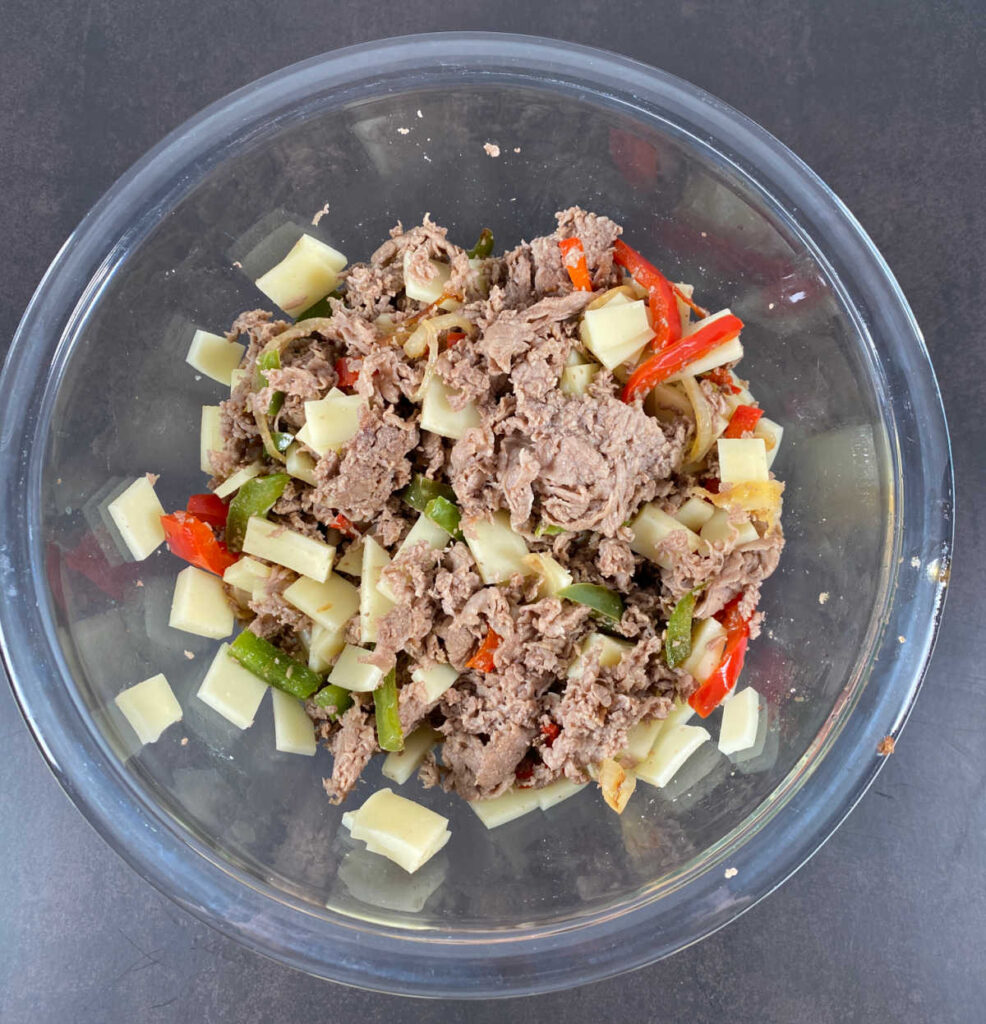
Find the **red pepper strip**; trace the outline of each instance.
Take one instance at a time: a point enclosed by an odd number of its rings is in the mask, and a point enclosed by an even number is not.
[[[561,731],[559,726],[555,722],[550,722],[540,726],[540,731],[544,739],[544,745],[550,747],[557,738]]]
[[[503,638],[490,628],[485,638],[471,659],[466,662],[466,667],[484,672],[492,671],[494,667],[493,655]]]
[[[722,437],[734,439],[742,438],[746,432],[753,432],[758,421],[763,414],[763,410],[754,406],[744,405],[738,405],[735,410],[724,432]]]
[[[449,331],[446,336],[446,342],[448,347],[455,345],[466,337],[465,332],[455,331]]]
[[[228,506],[221,498],[211,493],[204,493],[190,496],[187,503],[186,511],[197,518],[202,520],[217,529],[225,528],[228,512]]]
[[[721,661],[712,674],[688,699],[689,705],[702,718],[707,717],[734,688],[742,670],[749,637],[749,620],[742,619],[738,607],[741,594],[727,605],[718,617],[728,633]]]
[[[202,520],[183,511],[178,511],[170,515],[163,515],[161,519],[168,546],[172,553],[196,566],[221,576],[227,568],[238,560],[237,556],[229,552],[225,545],[217,540],[210,526]]]
[[[328,523],[328,527],[333,528],[338,530],[348,537],[355,538],[358,534],[351,521],[343,514],[339,513]]]
[[[672,285],[673,290],[675,295],[691,309],[699,318],[703,319],[710,315],[709,311],[700,306],[696,303],[676,285]]]
[[[350,367],[349,362],[346,357],[341,357],[335,361],[335,369],[338,379],[338,383],[340,387],[346,388],[354,386],[359,376],[359,369],[354,370]]]
[[[628,270],[635,281],[648,291],[648,304],[650,309],[654,334],[651,344],[652,349],[659,350],[679,340],[681,336],[681,322],[673,286],[654,266],[637,252],[618,239],[614,245],[614,262]]]
[[[735,395],[740,393],[742,389],[735,384],[732,376],[728,368],[724,366],[719,366],[709,371],[703,375],[704,379],[710,380],[723,390]]]
[[[583,245],[579,237],[571,237],[560,240],[558,244],[561,251],[564,265],[575,289],[581,291],[592,291],[592,282],[588,269]]]
[[[714,321],[657,352],[642,363],[631,375],[625,386],[621,397],[624,402],[630,402],[643,393],[649,391],[656,385],[684,368],[724,342],[738,335],[744,324],[737,316],[729,314]]]

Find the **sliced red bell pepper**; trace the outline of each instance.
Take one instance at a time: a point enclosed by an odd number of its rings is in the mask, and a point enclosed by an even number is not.
[[[346,536],[352,538],[356,537],[358,534],[351,521],[343,514],[339,513],[326,525],[331,528],[337,529]]]
[[[682,290],[676,285],[672,285],[675,296],[688,306],[701,320],[710,315],[709,311],[700,306],[696,303]]]
[[[739,611],[740,595],[725,607],[717,617],[726,630],[727,638],[720,662],[712,674],[688,699],[688,703],[700,717],[706,718],[735,687],[742,670],[750,633],[749,620],[742,617]]]
[[[335,369],[338,379],[338,386],[344,388],[353,387],[359,378],[359,369],[355,369],[351,367],[350,362],[346,357],[341,357],[335,361]]]
[[[639,253],[618,239],[614,245],[614,262],[626,268],[637,283],[647,289],[654,336],[650,346],[657,351],[675,343],[681,336],[681,322],[673,287],[664,275]]]
[[[553,722],[548,722],[540,727],[541,734],[544,738],[544,745],[550,747],[557,738],[561,731],[559,726]]]
[[[210,526],[204,521],[183,511],[178,511],[170,515],[161,516],[161,520],[168,546],[172,553],[196,566],[221,576],[227,568],[239,559],[227,549],[226,545],[217,540]]]
[[[446,342],[448,347],[452,347],[466,337],[466,333],[459,331],[449,331],[446,335]]]
[[[190,496],[187,503],[186,511],[197,518],[202,520],[217,529],[225,528],[228,512],[228,505],[216,495],[211,493],[204,493]]]
[[[558,244],[562,254],[562,261],[575,289],[581,291],[592,291],[592,282],[588,269],[583,245],[579,237],[571,237],[560,240]]]
[[[649,391],[660,382],[677,373],[721,344],[739,334],[744,324],[737,316],[727,314],[657,352],[646,360],[632,373],[625,386],[621,397],[624,402],[631,402],[641,394]]]
[[[739,394],[742,389],[735,384],[728,368],[724,366],[719,366],[709,371],[703,375],[703,379],[708,379],[714,383],[723,390],[731,394]]]
[[[467,668],[485,672],[493,671],[494,665],[493,655],[502,641],[502,637],[490,628],[482,642],[473,656],[466,663]]]
[[[758,421],[763,414],[763,410],[754,406],[744,405],[738,405],[735,410],[724,432],[723,437],[733,439],[742,438],[746,432],[752,432],[755,428]]]

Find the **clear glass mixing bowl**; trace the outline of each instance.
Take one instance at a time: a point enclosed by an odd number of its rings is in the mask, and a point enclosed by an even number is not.
[[[388,40],[310,60],[242,89],[182,126],[124,176],[83,221],[50,268],[19,327],[3,376],[0,536],[4,657],[22,709],[60,783],[101,834],[142,874],[184,907],[252,948],[329,979],[396,992],[474,997],[541,991],[600,978],[665,956],[728,922],[795,871],[847,813],[878,770],[877,743],[902,727],[932,648],[947,574],[951,528],[951,467],[943,411],[921,335],[887,267],[851,215],[807,167],[751,121],[684,82],[617,56],[557,42],[499,35],[450,34]],[[198,407],[220,400],[219,388],[194,376],[184,357],[192,324],[221,331],[239,310],[264,303],[248,272],[285,249],[327,200],[328,212],[313,231],[356,259],[365,258],[395,221],[416,222],[426,210],[464,242],[489,224],[501,247],[552,229],[552,212],[577,202],[623,222],[628,239],[714,308],[728,304],[747,322],[745,371],[767,409],[788,430],[776,469],[785,481],[786,556],[764,592],[768,631],[752,650],[745,677],[768,699],[770,730],[760,757],[735,766],[713,749],[668,791],[641,786],[623,817],[612,815],[592,792],[489,833],[464,804],[409,783],[410,795],[452,817],[453,841],[412,880],[386,861],[356,852],[318,784],[329,762],[274,753],[269,703],[251,730],[240,733],[193,699],[211,645],[165,625],[176,561],[162,550],[140,565],[101,566],[90,541],[102,499],[122,479],[152,470],[168,508],[199,489]],[[119,689],[162,670],[185,708],[185,722],[137,752],[111,709]],[[360,801],[381,781],[373,767],[353,798]]]

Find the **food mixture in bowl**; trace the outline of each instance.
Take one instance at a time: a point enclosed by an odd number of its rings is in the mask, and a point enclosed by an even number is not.
[[[684,723],[694,712],[703,719],[726,700],[719,746],[730,753],[755,743],[758,699],[752,689],[733,696],[748,641],[760,633],[759,586],[776,568],[782,547],[781,485],[769,471],[781,436],[735,371],[743,323],[727,309],[711,315],[622,240],[617,223],[575,207],[557,214],[557,230],[495,257],[489,231],[467,252],[429,219],[408,231],[398,225],[367,262],[347,269],[343,255],[307,234],[258,284],[296,323],[259,309],[239,315],[225,339],[198,332],[189,361],[233,385],[230,397],[203,415],[203,468],[212,469],[211,490],[160,521],[171,550],[196,566],[179,575],[171,625],[223,638],[230,609],[246,628],[218,654],[198,696],[233,720],[242,690],[273,688],[279,748],[313,754],[316,735],[334,755],[326,791],[332,802],[344,801],[373,755],[389,751],[384,773],[400,784],[413,774],[486,808],[563,798],[593,777],[611,807],[622,812],[638,778],[662,786],[708,732]],[[133,551],[132,528],[118,505],[114,519]]]

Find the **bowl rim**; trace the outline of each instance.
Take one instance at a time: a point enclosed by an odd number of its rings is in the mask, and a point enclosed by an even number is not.
[[[629,58],[560,40],[485,32],[456,32],[406,36],[369,42],[310,58],[238,89],[185,122],[139,160],[97,202],[59,251],[40,283],[15,333],[0,382],[10,401],[0,415],[0,498],[13,513],[0,519],[0,581],[9,600],[0,603],[0,648],[18,706],[60,785],[104,839],[157,889],[213,927],[257,951],[313,974],[360,987],[416,995],[484,998],[549,991],[604,978],[654,961],[709,935],[758,902],[800,867],[845,818],[879,771],[878,740],[898,733],[909,714],[933,649],[943,607],[952,541],[953,468],[941,396],[919,328],[888,266],[854,217],[820,179],[786,147],[740,112],[682,80]],[[697,143],[715,147],[758,190],[789,209],[857,320],[875,375],[910,400],[887,412],[896,515],[886,593],[894,595],[861,673],[883,658],[879,688],[862,678],[849,705],[832,712],[840,727],[815,740],[825,745],[755,834],[723,851],[658,903],[645,893],[616,909],[589,915],[571,926],[429,933],[343,919],[328,921],[223,862],[136,794],[104,747],[89,734],[82,743],[69,724],[81,712],[58,687],[44,687],[43,664],[69,672],[44,620],[44,577],[35,517],[42,462],[29,454],[42,449],[54,389],[39,387],[39,353],[57,363],[65,357],[75,330],[120,259],[206,171],[217,140],[240,140],[314,94],[369,85],[371,67],[374,80],[393,75],[428,77],[475,73],[557,92],[579,88],[652,120],[660,109],[690,126]],[[896,559],[914,551],[938,572],[908,572]],[[837,253],[855,266],[851,282],[834,272],[825,253]],[[872,340],[876,324],[896,339],[892,360]],[[674,940],[664,933],[687,904],[689,919]],[[17,564],[31,565],[27,602]],[[727,883],[718,869],[726,856],[737,873]],[[897,635],[907,635],[907,658],[900,657]],[[769,858],[755,856],[767,846],[777,852]],[[174,184],[178,168],[188,170],[181,184]]]

